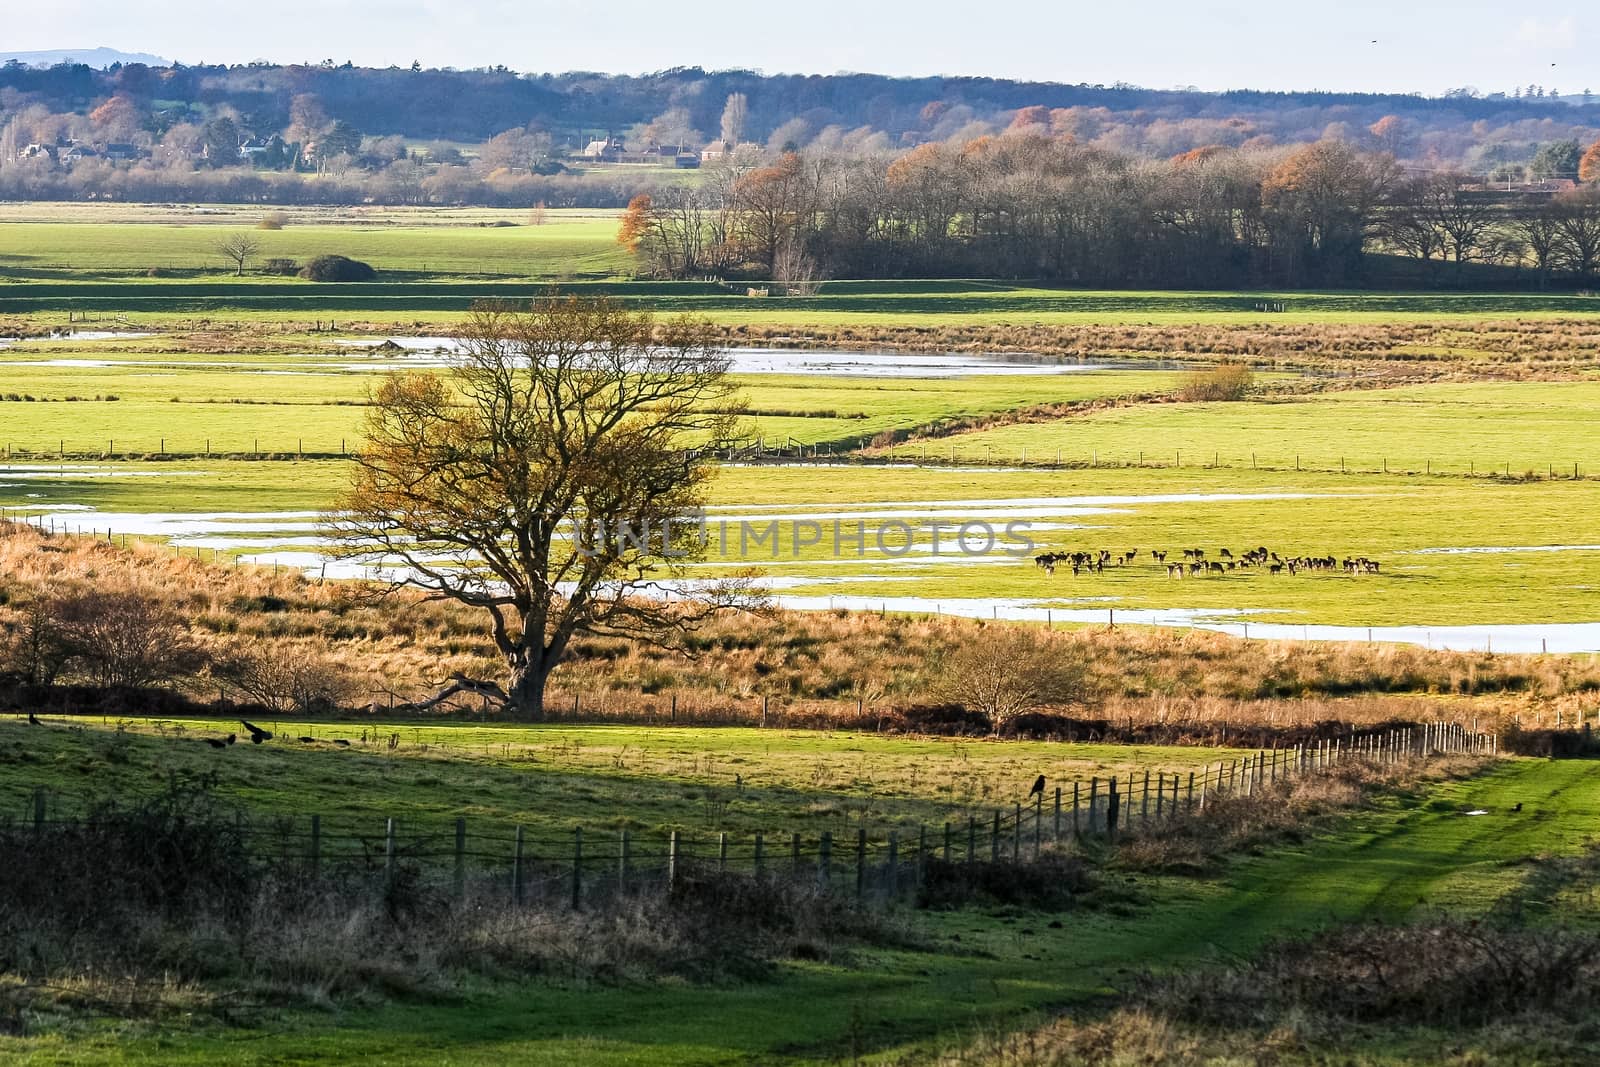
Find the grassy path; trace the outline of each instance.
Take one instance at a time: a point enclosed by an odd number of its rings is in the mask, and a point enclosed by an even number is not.
[[[1352,819],[1337,832],[1290,851],[1240,861],[1219,882],[1158,881],[1149,904],[1129,918],[1093,911],[1070,916],[1061,931],[1047,928],[1048,917],[957,914],[921,918],[944,951],[868,953],[848,969],[816,965],[790,967],[782,980],[760,985],[708,989],[668,985],[593,988],[544,984],[468,1004],[393,1007],[332,1018],[292,1017],[281,1032],[258,1030],[53,1043],[0,1041],[0,1059],[19,1053],[37,1063],[283,1064],[317,1062],[488,1064],[834,1062],[860,1055],[883,1062],[981,1028],[1022,1024],[1034,1013],[1101,996],[1119,969],[1180,965],[1224,951],[1245,953],[1264,940],[1356,917],[1399,918],[1422,907],[1479,913],[1521,884],[1530,855],[1576,851],[1600,824],[1600,766],[1583,763],[1505,762],[1475,780],[1445,784],[1425,796],[1403,798]],[[1487,808],[1489,815],[1468,818],[1462,811]]]

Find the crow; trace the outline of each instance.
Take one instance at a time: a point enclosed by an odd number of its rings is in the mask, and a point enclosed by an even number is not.
[[[316,739],[310,736],[301,736],[297,739],[303,743],[310,744],[315,743]]]
[[[351,742],[345,739],[339,738],[332,741],[336,746],[345,747],[350,747]]]
[[[1523,806],[1522,802],[1517,802],[1514,806],[1512,810],[1515,813],[1521,813]]]
[[[275,735],[272,732],[262,729],[244,720],[240,720],[245,729],[249,732],[251,742],[258,745],[272,739]]]
[[[1042,797],[1045,787],[1046,781],[1045,776],[1041,774],[1036,778],[1028,795],[1031,797],[1037,795]]]
[[[237,735],[231,734],[224,738],[204,738],[205,743],[216,749],[223,749],[234,743]]]
[[[27,719],[28,723],[34,726],[43,726],[44,724],[34,713],[29,712]]]

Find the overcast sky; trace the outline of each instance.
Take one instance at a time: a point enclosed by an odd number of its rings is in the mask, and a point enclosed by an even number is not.
[[[1331,0],[1269,4],[1196,0],[981,2],[970,0],[810,0],[791,3],[709,0],[202,0],[0,0],[0,47],[8,51],[105,46],[188,62],[351,60],[359,65],[506,66],[519,71],[589,70],[643,72],[678,66],[755,68],[769,73],[863,71],[902,75],[983,75],[1068,82],[1130,82],[1151,87],[1243,88],[1438,92],[1467,84],[1491,92],[1534,83],[1569,94],[1600,87],[1600,14],[1582,4],[1510,4],[1488,0]]]

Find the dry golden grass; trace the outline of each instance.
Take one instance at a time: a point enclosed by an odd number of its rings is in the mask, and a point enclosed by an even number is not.
[[[1042,639],[1083,668],[1080,684],[1046,710],[1119,728],[1162,728],[1175,739],[1259,725],[1285,730],[1326,721],[1361,724],[1443,717],[1478,730],[1567,725],[1600,711],[1600,669],[1589,658],[1430,651],[1415,646],[1251,641],[1202,631],[1098,628],[1048,632]],[[907,729],[926,721],[914,711],[936,702],[937,664],[953,650],[981,640],[991,623],[834,612],[723,615],[690,635],[684,647],[670,648],[598,638],[580,638],[553,677],[549,705],[562,718],[576,696],[582,720],[659,721],[675,706],[679,722],[744,723],[759,721],[763,706],[787,726]],[[30,598],[72,588],[138,592],[168,605],[190,623],[195,640],[216,657],[237,649],[314,658],[346,674],[359,705],[402,705],[426,696],[456,672],[492,678],[499,670],[481,614],[405,591],[380,599],[368,588],[251,568],[218,567],[143,544],[125,548],[79,538],[48,537],[27,526],[0,526],[0,650]],[[203,673],[187,684],[197,696],[215,695],[217,679]]]

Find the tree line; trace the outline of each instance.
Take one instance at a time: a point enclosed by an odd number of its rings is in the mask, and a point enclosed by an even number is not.
[[[864,157],[795,151],[773,161],[735,157],[708,173],[704,183],[635,196],[624,218],[619,238],[637,253],[646,272],[675,278],[717,274],[764,277],[803,293],[823,274],[853,277],[929,276],[1030,278],[1070,284],[1138,287],[1339,286],[1375,280],[1380,254],[1415,258],[1432,284],[1462,284],[1469,263],[1530,268],[1544,285],[1560,275],[1587,282],[1600,266],[1600,184],[1554,193],[1501,192],[1463,174],[1407,171],[1389,153],[1365,152],[1338,140],[1264,152],[1206,147],[1160,163],[1040,134],[1022,133],[956,144],[931,143],[897,156]]]

